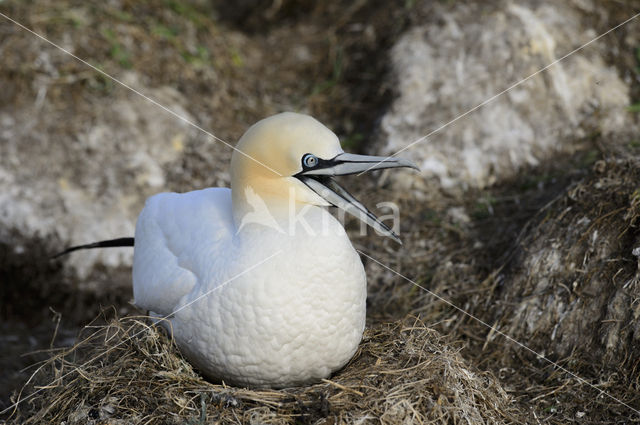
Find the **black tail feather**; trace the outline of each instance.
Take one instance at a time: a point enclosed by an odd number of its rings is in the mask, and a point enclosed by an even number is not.
[[[70,253],[77,250],[99,248],[119,247],[123,247],[134,246],[134,237],[124,237],[115,239],[96,242],[90,244],[74,246],[52,256],[51,259],[55,259],[62,256]]]

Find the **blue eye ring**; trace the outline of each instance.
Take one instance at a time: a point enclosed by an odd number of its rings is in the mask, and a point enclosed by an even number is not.
[[[317,157],[313,154],[307,153],[302,157],[302,161],[303,167],[308,168],[313,168],[318,165],[319,161]]]

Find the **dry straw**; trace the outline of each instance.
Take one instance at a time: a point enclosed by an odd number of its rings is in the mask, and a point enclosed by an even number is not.
[[[369,423],[498,424],[522,421],[511,399],[491,374],[479,372],[466,363],[451,342],[446,343],[441,335],[425,326],[418,318],[409,317],[397,322],[376,324],[368,328],[357,354],[347,366],[330,379],[311,386],[280,390],[251,390],[210,383],[200,377],[182,357],[174,344],[162,329],[151,325],[142,316],[112,319],[107,325],[87,328],[74,347],[56,353],[39,368],[19,397],[25,397],[39,389],[38,393],[20,404],[11,419],[13,423],[118,424],[146,424],[263,423],[278,424],[301,423]]]

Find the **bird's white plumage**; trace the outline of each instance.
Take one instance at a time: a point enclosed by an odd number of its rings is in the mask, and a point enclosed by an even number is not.
[[[220,255],[230,242],[235,230],[231,215],[231,191],[226,188],[211,188],[182,194],[172,193],[161,193],[148,199],[136,225],[133,277],[134,298],[138,306],[164,316],[173,312],[181,298],[192,290],[199,276],[204,276],[215,263]]]
[[[319,157],[329,159],[342,152],[336,136],[311,117],[294,114],[280,114],[249,130],[238,146],[253,157],[268,162],[280,175],[271,174],[245,158],[234,153],[232,176],[233,197],[229,189],[215,188],[181,194],[167,193],[150,197],[141,213],[136,226],[133,277],[135,304],[162,316],[169,315],[174,337],[181,350],[192,363],[207,376],[229,383],[257,387],[283,387],[311,382],[325,377],[347,363],[357,349],[365,325],[366,280],[363,265],[339,222],[322,207],[326,202],[292,176],[301,170],[300,157],[311,150],[319,152]],[[281,163],[273,149],[286,150]],[[266,210],[255,209],[262,201]],[[261,215],[268,215],[269,220],[260,220]],[[293,203],[284,198],[292,194]]]
[[[315,229],[327,227],[325,232],[310,234],[301,224],[294,229],[294,235],[257,224],[249,224],[236,234],[230,215],[229,191],[224,189],[209,189],[185,194],[161,194],[149,199],[137,225],[134,265],[135,300],[138,305],[164,315],[177,311],[170,320],[174,336],[183,353],[206,375],[232,384],[280,387],[301,384],[323,378],[344,365],[354,353],[361,338],[365,321],[366,281],[363,267],[341,225],[324,209],[314,206],[305,216],[308,224]],[[252,266],[275,253],[279,253],[258,267]]]

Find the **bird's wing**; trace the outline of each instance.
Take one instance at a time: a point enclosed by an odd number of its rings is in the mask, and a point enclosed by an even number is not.
[[[230,244],[234,234],[234,229],[231,205],[231,190],[224,188],[211,188],[182,194],[172,193],[162,193],[148,199],[136,225],[133,276],[133,283],[135,304],[142,308],[164,315],[171,314],[179,300],[186,294],[190,292],[198,280],[206,276],[216,260],[215,256],[224,255],[225,247]]]

